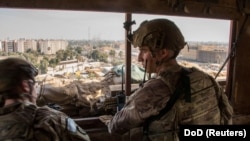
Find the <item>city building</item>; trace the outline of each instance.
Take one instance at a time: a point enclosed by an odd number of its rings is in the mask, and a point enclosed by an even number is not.
[[[38,49],[41,53],[46,54],[54,54],[59,50],[66,50],[66,49],[68,45],[68,41],[62,40],[39,40],[38,43]]]

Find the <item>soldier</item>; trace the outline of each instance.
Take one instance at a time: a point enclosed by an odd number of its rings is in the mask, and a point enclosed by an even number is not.
[[[35,86],[35,81],[34,77],[38,74],[37,70],[33,65],[22,59],[18,58],[8,58],[0,61],[0,140],[3,141],[73,141],[77,140],[86,141],[90,141],[89,137],[84,130],[79,127],[73,120],[63,113],[52,109],[47,107],[38,107],[35,105],[36,97]]]
[[[144,139],[155,141],[175,141],[179,140],[178,132],[180,125],[210,125],[231,124],[233,110],[226,95],[222,91],[217,82],[210,75],[195,68],[187,68],[179,65],[176,59],[180,51],[186,44],[183,36],[178,27],[172,21],[165,19],[155,19],[150,21],[144,21],[140,26],[133,34],[130,40],[134,47],[139,47],[138,61],[141,62],[147,73],[156,73],[158,77],[150,79],[146,82],[128,98],[124,107],[112,117],[104,115],[105,116],[100,116],[100,120],[106,124],[110,133],[124,133],[136,127],[143,127]]]

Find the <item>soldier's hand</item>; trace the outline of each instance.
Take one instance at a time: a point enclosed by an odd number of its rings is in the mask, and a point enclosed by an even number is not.
[[[101,115],[103,116],[99,116],[99,120],[102,121],[105,125],[109,125],[108,124],[112,118],[112,115]]]

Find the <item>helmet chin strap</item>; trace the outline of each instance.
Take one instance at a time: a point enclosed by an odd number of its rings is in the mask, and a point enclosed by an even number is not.
[[[28,97],[31,102],[33,97],[32,93],[34,89],[33,84],[29,82],[28,81],[29,88],[30,92],[29,90]]]
[[[140,85],[138,86],[143,87],[144,84],[146,80],[144,79],[146,79],[147,67],[147,61],[146,59],[145,68],[143,80],[140,84]]]

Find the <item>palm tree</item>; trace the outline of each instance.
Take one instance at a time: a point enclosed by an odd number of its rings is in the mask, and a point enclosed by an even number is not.
[[[109,55],[110,55],[112,59],[112,63],[116,54],[115,50],[111,49],[113,50],[110,50]]]

